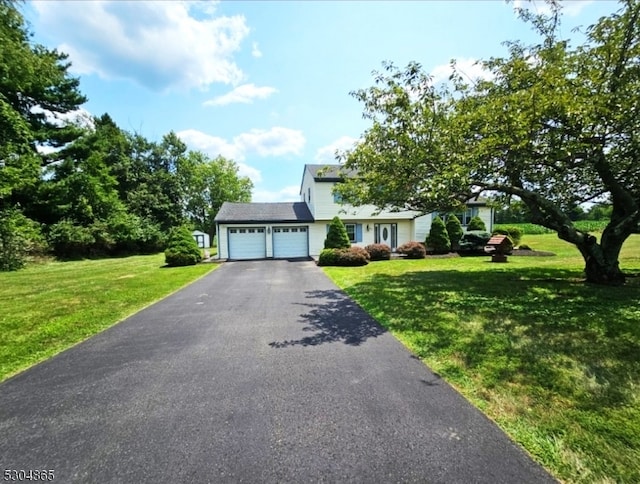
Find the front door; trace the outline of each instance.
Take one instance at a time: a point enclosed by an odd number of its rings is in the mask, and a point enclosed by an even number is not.
[[[397,224],[392,223],[390,224],[374,224],[374,238],[375,243],[380,243],[388,245],[392,250],[395,250],[397,246]]]

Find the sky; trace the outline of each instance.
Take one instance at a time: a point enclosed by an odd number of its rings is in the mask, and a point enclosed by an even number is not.
[[[440,83],[450,74],[449,63],[454,58],[470,77],[482,75],[474,61],[507,54],[504,40],[536,41],[536,35],[513,13],[516,6],[539,10],[546,8],[544,1],[460,0],[387,1],[233,0],[218,2],[206,1],[47,0],[26,2],[21,8],[38,43],[68,53],[72,74],[80,78],[80,90],[89,99],[82,109],[97,117],[107,112],[119,127],[157,142],[172,130],[191,148],[215,157],[221,155],[237,162],[240,174],[250,177],[254,184],[253,202],[297,201],[305,163],[335,163],[334,152],[350,148],[370,125],[362,116],[362,106],[349,92],[373,86],[374,72],[382,69],[382,61],[390,61],[400,68],[415,60]],[[564,0],[562,35],[580,41],[580,30],[620,7],[613,0]]]

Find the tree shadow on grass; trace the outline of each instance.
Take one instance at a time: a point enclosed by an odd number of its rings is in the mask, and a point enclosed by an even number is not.
[[[544,268],[520,268],[516,271],[437,271],[409,272],[398,275],[379,273],[348,288],[348,292],[370,313],[380,315],[381,323],[390,330],[406,335],[419,357],[435,357],[453,362],[442,374],[453,379],[463,371],[469,371],[479,376],[485,386],[516,384],[536,387],[557,397],[571,400],[579,408],[590,409],[631,404],[640,381],[640,287],[633,285],[618,288],[598,287],[584,284],[576,273],[568,270]]]
[[[320,344],[341,342],[353,346],[358,346],[370,338],[376,338],[387,331],[377,323],[361,308],[340,290],[316,290],[305,292],[308,302],[298,304],[309,308],[308,312],[301,315],[299,322],[305,325],[303,331],[313,332],[313,334],[299,339],[268,343],[272,348],[284,348],[292,346],[315,346]]]

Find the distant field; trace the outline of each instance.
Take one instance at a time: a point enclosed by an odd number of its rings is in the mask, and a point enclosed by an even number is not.
[[[534,249],[556,253],[554,257],[511,256],[507,264],[493,264],[487,256],[475,257],[384,261],[357,268],[328,267],[324,269],[331,278],[416,355],[497,423],[538,461],[564,482],[585,483],[637,483],[640,478],[640,277],[632,277],[626,286],[617,288],[590,285],[583,282],[583,259],[575,247],[557,238],[555,234],[527,235],[521,241]],[[630,273],[640,274],[640,235],[633,235],[624,246],[620,259],[622,269]]]
[[[164,254],[121,258],[33,264],[18,272],[0,273],[0,381],[81,341],[111,326],[127,316],[173,292],[215,268],[216,264],[206,264],[177,268],[164,268]]]
[[[528,223],[516,223],[512,224],[494,224],[494,229],[509,227],[517,227],[521,229],[524,234],[532,235],[549,234],[554,233],[553,231],[545,227],[539,225]],[[586,220],[584,221],[578,221],[574,222],[575,227],[580,230],[588,232],[599,232],[603,230],[609,222],[607,221],[592,221]]]

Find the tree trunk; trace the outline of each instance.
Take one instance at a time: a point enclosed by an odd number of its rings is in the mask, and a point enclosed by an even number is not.
[[[587,282],[604,285],[619,286],[625,284],[625,276],[619,267],[618,256],[624,240],[620,240],[609,238],[598,245],[594,236],[586,236],[583,244],[576,244],[582,255],[585,261],[585,272]]]

